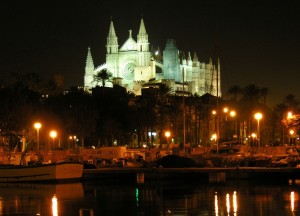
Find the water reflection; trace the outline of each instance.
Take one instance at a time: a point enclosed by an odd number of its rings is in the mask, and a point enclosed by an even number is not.
[[[68,215],[65,213],[61,214],[58,211],[58,200],[79,200],[84,198],[83,188],[81,183],[57,184],[36,184],[6,183],[8,184],[2,183],[0,185],[0,215],[51,215],[55,216],[62,215]]]
[[[219,214],[219,208],[218,199],[217,192],[216,192],[214,197],[215,211],[215,215],[218,216]]]
[[[54,193],[54,196],[52,198],[52,215],[54,216],[58,216],[58,212],[57,199],[56,195]]]
[[[46,215],[59,216],[70,215],[74,216],[109,215],[147,215],[151,216],[160,215],[187,215],[246,216],[259,215],[264,216],[275,215],[299,215],[299,185],[280,184],[276,185],[272,184],[262,184],[245,181],[227,182],[220,184],[204,183],[184,181],[150,181],[143,184],[130,183],[102,182],[100,180],[79,183],[61,184],[0,184],[0,215]]]
[[[292,211],[296,210],[294,208],[295,197],[294,194],[295,196],[294,191],[292,191],[290,195],[291,205],[291,211]]]

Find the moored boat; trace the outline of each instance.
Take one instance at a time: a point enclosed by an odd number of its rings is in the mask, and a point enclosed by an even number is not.
[[[144,167],[144,165],[143,161],[127,161],[126,163],[126,167],[131,168],[140,168]]]
[[[77,162],[60,162],[62,163],[57,163],[41,164],[24,166],[22,165],[0,165],[0,182],[26,182],[47,181],[59,181],[74,180],[78,180],[82,178],[83,172],[83,163]]]

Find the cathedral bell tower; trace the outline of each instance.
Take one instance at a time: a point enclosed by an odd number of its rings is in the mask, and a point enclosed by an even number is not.
[[[143,19],[142,17],[141,21],[138,35],[137,36],[137,53],[138,51],[137,60],[137,65],[138,67],[149,66],[151,57],[151,55],[149,51],[149,47],[148,34],[147,34]]]
[[[107,40],[106,51],[107,49],[106,55],[106,59],[107,67],[108,71],[112,73],[113,77],[119,77],[119,56],[118,54],[119,50],[118,39],[116,35],[113,23],[113,21],[111,20],[108,37],[107,36]]]
[[[85,70],[84,83],[84,87],[87,87],[88,88],[93,81],[93,77],[94,65],[91,53],[90,47],[89,46],[88,51],[86,62]]]

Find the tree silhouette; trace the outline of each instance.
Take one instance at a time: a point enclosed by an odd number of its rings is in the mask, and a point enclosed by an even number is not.
[[[241,88],[239,85],[234,85],[230,87],[227,92],[229,95],[233,95],[234,102],[237,102],[238,95],[241,94],[242,89]]]
[[[95,80],[97,86],[99,82],[101,82],[103,87],[105,87],[106,82],[107,82],[108,80],[109,82],[112,77],[112,73],[110,72],[106,69],[102,69],[102,70],[97,73],[97,74],[93,76],[93,83]]]

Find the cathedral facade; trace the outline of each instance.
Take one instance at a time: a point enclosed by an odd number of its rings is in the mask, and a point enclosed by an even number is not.
[[[142,18],[136,40],[133,38],[132,31],[129,29],[129,35],[126,41],[120,47],[113,23],[111,20],[107,38],[106,51],[106,61],[102,65],[95,67],[93,61],[90,48],[88,50],[84,79],[84,86],[87,91],[99,84],[93,81],[95,75],[104,69],[108,70],[112,75],[113,79],[111,83],[107,83],[107,87],[117,84],[122,86],[136,95],[141,95],[142,89],[151,84],[164,83],[171,87],[174,93],[182,92],[186,92],[200,96],[208,93],[215,96],[221,97],[221,81],[220,64],[214,65],[211,59],[208,63],[199,62],[196,52],[191,56],[190,52],[186,53],[180,51],[177,47],[173,39],[168,39],[162,54],[159,49],[153,53],[149,50],[150,45],[147,32]]]

